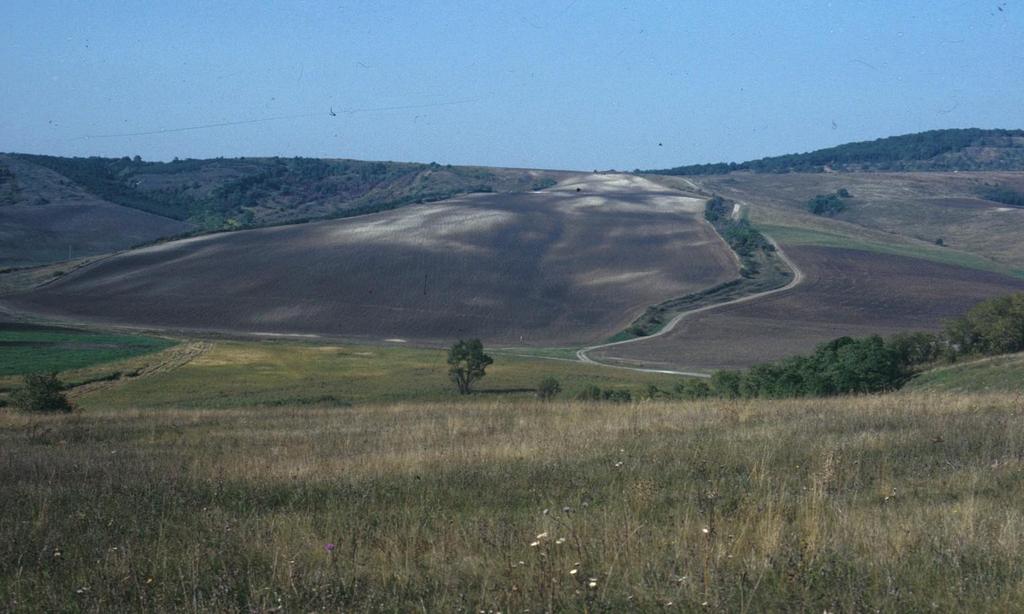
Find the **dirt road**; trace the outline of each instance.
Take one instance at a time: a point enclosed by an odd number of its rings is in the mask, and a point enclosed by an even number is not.
[[[585,347],[579,350],[576,355],[578,360],[585,363],[643,372],[674,374],[693,377],[710,378],[708,374],[704,373],[631,367],[598,361],[590,357],[587,353],[600,349],[641,342],[664,335],[672,331],[680,321],[693,315],[718,309],[726,306],[749,302],[768,296],[791,290],[801,283],[805,277],[803,273],[795,263],[789,258],[775,241],[766,235],[766,237],[776,249],[778,254],[783,261],[793,272],[793,279],[785,286],[717,304],[705,306],[680,313],[671,320],[659,331],[651,335]]]

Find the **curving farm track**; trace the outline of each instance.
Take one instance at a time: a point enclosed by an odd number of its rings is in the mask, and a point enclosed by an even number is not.
[[[699,372],[633,367],[612,364],[595,360],[588,355],[591,351],[629,344],[641,343],[671,333],[682,320],[695,315],[711,311],[733,305],[750,302],[758,299],[791,290],[804,281],[805,276],[798,266],[790,259],[775,241],[766,235],[768,239],[775,247],[779,256],[793,272],[793,279],[784,286],[775,289],[757,293],[736,299],[712,305],[708,305],[683,312],[671,319],[662,329],[651,335],[589,346],[581,349],[576,353],[577,359],[582,362],[615,368],[644,372],[672,374],[695,377],[708,378],[708,374]]]

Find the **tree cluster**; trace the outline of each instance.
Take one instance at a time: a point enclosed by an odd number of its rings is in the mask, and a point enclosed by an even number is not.
[[[941,361],[953,362],[965,358],[1024,351],[1024,294],[1015,294],[985,301],[975,306],[964,316],[948,322],[941,333],[914,332],[898,334],[884,339],[877,335],[858,339],[843,337],[819,345],[811,355],[793,357],[777,362],[758,365],[744,371],[717,371],[708,382],[685,380],[676,386],[676,393],[683,398],[696,399],[709,397],[738,398],[783,398],[881,392],[898,389],[923,367]]]
[[[733,203],[715,195],[705,203],[705,219],[714,226],[717,231],[741,259],[746,273],[750,274],[756,271],[756,264],[754,257],[757,251],[771,252],[775,248],[764,236],[745,219],[734,220],[732,216]]]
[[[943,158],[972,147],[991,145],[1000,146],[1013,146],[1012,138],[1024,136],[1024,130],[991,130],[971,128],[936,130],[845,144],[811,152],[770,157],[739,163],[723,163],[688,165],[667,169],[644,171],[648,173],[671,175],[697,175],[720,174],[742,170],[760,173],[821,172],[828,166],[836,170],[941,170],[956,166]],[[988,162],[973,160],[969,170],[981,170],[985,168],[1002,169],[1004,165],[997,160]]]
[[[819,194],[808,201],[806,208],[812,213],[816,215],[832,216],[838,214],[846,209],[846,204],[843,200],[851,198],[851,195],[847,189],[842,188],[833,193],[825,195]]]

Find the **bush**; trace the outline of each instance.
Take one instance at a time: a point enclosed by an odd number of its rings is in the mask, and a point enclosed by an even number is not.
[[[602,400],[613,402],[629,402],[633,399],[631,393],[627,390],[606,389],[602,391]]]
[[[674,390],[680,398],[691,400],[708,398],[711,394],[711,389],[708,383],[702,380],[694,378],[689,378],[680,381],[675,385]]]
[[[591,384],[579,391],[575,396],[575,400],[590,401],[597,401],[602,399],[602,391],[598,386]]]
[[[24,386],[12,395],[12,405],[22,411],[35,412],[58,412],[69,413],[74,409],[63,393],[64,386],[59,380],[54,372],[47,374],[31,374],[24,376]]]
[[[586,387],[576,394],[575,399],[585,401],[631,402],[632,396],[628,390],[614,389],[602,389],[599,387],[591,384]]]
[[[845,210],[846,206],[842,199],[849,198],[849,193],[844,190],[846,197],[840,192],[827,195],[817,195],[807,202],[807,208],[812,214],[819,215],[832,216]]]
[[[536,393],[538,398],[542,400],[549,400],[558,395],[561,391],[561,387],[558,380],[552,377],[546,377],[538,383]]]

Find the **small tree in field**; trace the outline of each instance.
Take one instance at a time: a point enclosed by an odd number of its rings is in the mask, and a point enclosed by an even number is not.
[[[54,373],[48,374],[29,374],[24,377],[24,387],[13,394],[12,401],[14,406],[22,411],[37,412],[71,412],[73,408],[63,393],[63,385]]]
[[[542,400],[549,400],[558,395],[561,391],[561,387],[559,381],[553,377],[546,377],[539,382],[536,391],[537,397]]]
[[[478,338],[467,341],[460,340],[449,349],[447,360],[449,367],[449,375],[458,388],[460,394],[470,394],[472,383],[485,376],[485,368],[493,363],[493,359],[484,353],[482,343]]]

